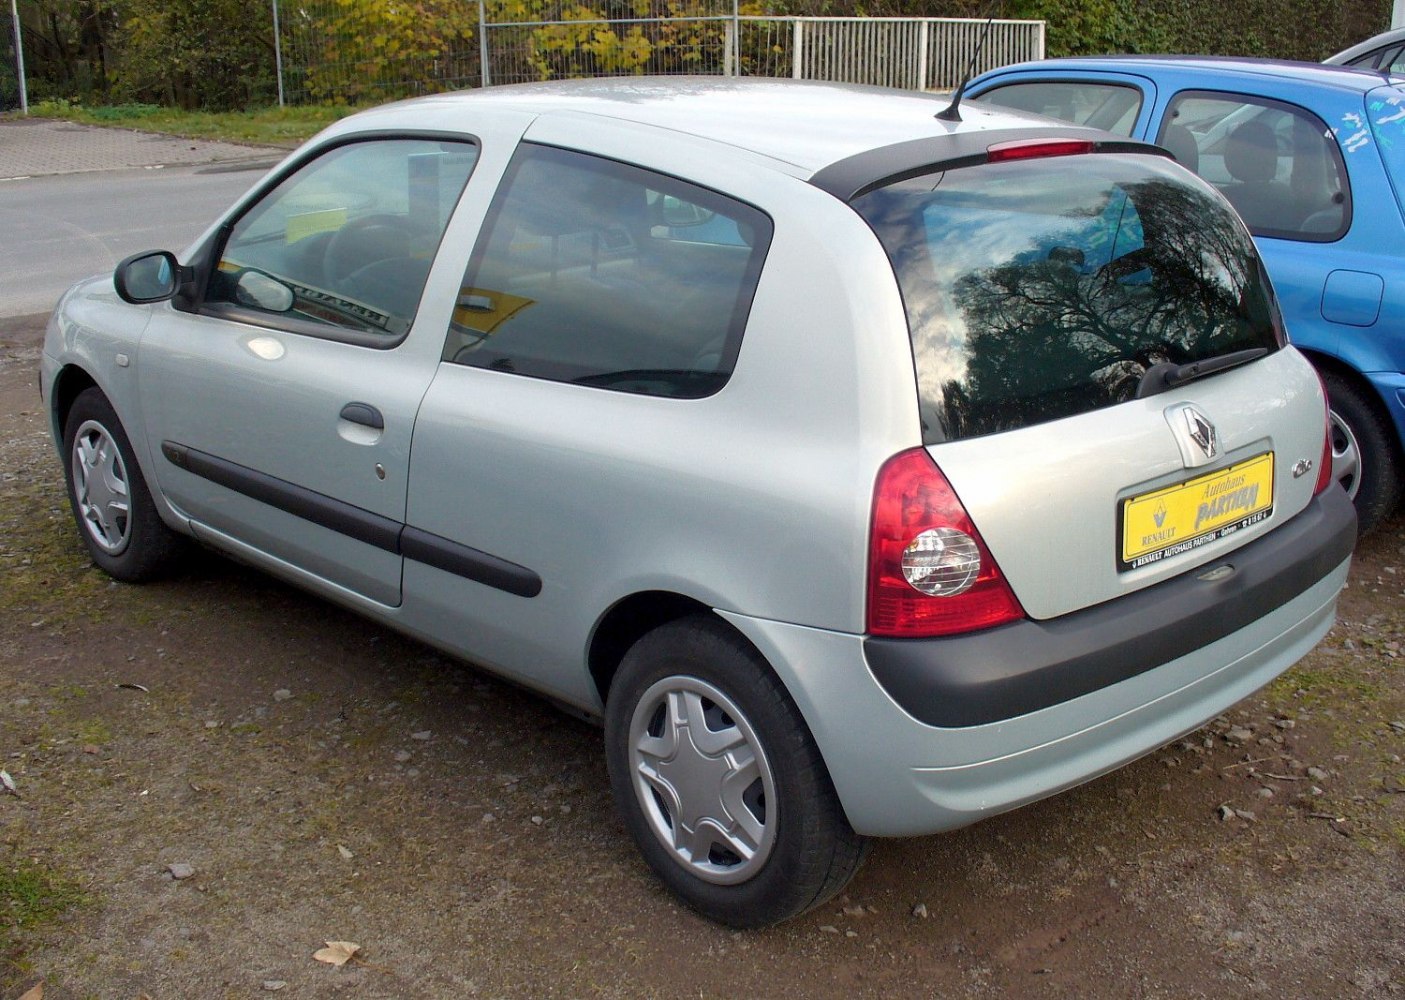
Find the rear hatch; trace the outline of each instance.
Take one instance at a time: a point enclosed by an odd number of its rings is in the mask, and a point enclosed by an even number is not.
[[[1035,145],[1011,159],[927,173],[880,187],[852,202],[879,236],[894,264],[909,320],[925,442],[1027,614],[1041,620],[1092,606],[1217,560],[1301,511],[1312,497],[1323,443],[1324,406],[1316,375],[1285,339],[1266,275],[1247,232],[1221,196],[1169,160],[1149,153],[1076,153]]]

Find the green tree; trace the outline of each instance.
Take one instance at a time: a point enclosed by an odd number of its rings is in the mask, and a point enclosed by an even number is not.
[[[121,0],[116,45],[121,54],[114,74],[114,96],[124,100],[148,101],[190,109],[227,110],[271,102],[275,91],[271,15],[262,4],[251,7],[245,0]]]

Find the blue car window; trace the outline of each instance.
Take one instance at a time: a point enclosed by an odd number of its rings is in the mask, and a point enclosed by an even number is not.
[[[1273,100],[1242,95],[1188,91],[1177,95],[1170,103],[1158,140],[1164,145],[1194,141],[1194,163],[1177,156],[1220,191],[1229,200],[1254,235],[1312,242],[1330,242],[1341,238],[1349,229],[1351,218],[1350,186],[1338,142],[1321,118],[1303,108]]]
[[[1125,136],[1131,136],[1142,102],[1141,91],[1131,85],[1081,81],[1028,81],[1008,84],[987,91],[971,99],[981,103],[1053,117],[1076,124],[1099,128]]]

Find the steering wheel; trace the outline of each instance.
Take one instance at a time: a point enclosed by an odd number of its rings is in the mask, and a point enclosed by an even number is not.
[[[388,214],[372,214],[349,222],[333,234],[326,246],[322,264],[323,276],[331,287],[341,286],[354,273],[374,263],[385,260],[411,257],[415,234],[405,217]]]

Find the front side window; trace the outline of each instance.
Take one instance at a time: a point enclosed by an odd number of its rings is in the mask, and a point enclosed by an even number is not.
[[[1187,92],[1173,98],[1158,142],[1177,151],[1178,159],[1222,191],[1255,235],[1324,243],[1341,238],[1350,226],[1350,190],[1337,141],[1322,120],[1304,109],[1274,101],[1237,95]],[[1179,147],[1189,148],[1193,162],[1180,154]]]
[[[1011,430],[1135,399],[1146,371],[1159,364],[1182,364],[1245,350],[1277,350],[1282,328],[1255,247],[1241,225],[1213,193],[1161,157],[1099,154],[1035,159],[932,173],[877,189],[852,203],[879,236],[894,266],[906,309],[917,372],[924,441],[930,444]]]
[[[718,391],[730,376],[772,231],[770,219],[759,210],[703,188],[622,163],[551,147],[523,144],[509,167],[466,271],[444,352],[445,361],[532,377],[661,396],[696,398]]]
[[[241,216],[230,231],[205,297],[205,308],[216,314],[300,333],[381,347],[397,344],[410,328],[440,240],[478,156],[475,144],[427,139],[390,139],[355,142],[334,148],[296,170]]]
[[[1141,90],[1129,85],[1075,81],[1030,81],[1008,84],[985,92],[972,100],[996,106],[1043,115],[1076,124],[1099,128],[1124,136],[1131,136],[1142,102]]]

